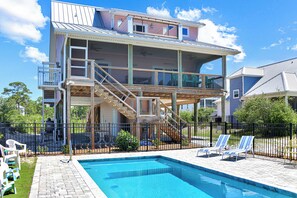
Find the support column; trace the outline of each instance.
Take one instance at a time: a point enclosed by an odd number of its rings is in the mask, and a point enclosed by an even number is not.
[[[197,136],[198,134],[198,102],[200,101],[196,101],[194,104],[194,136]]]
[[[288,99],[288,95],[285,95],[285,99],[284,97],[286,106],[290,105],[289,104]]]
[[[179,50],[177,52],[177,56],[178,72],[178,87],[180,87],[181,89],[182,85],[182,52],[183,51]]]
[[[183,40],[183,36],[182,31],[183,26],[180,24],[178,26],[178,38],[181,42]]]
[[[94,98],[94,94],[95,90],[94,92],[95,87],[93,86],[90,87],[91,91],[91,115],[90,113],[91,120],[90,118],[91,122],[91,148],[94,149],[95,149],[95,132],[94,128],[95,126],[94,122],[95,110],[94,111],[95,105]]]
[[[177,105],[177,115],[180,116],[180,105]],[[178,119],[177,122],[180,123],[180,119]]]
[[[128,47],[128,85],[133,85],[133,45],[129,44]]]
[[[225,113],[226,109],[225,107],[226,103],[226,95],[227,91],[226,82],[226,75],[227,71],[226,66],[226,56],[222,56],[222,69],[223,85],[223,96],[221,98],[221,104],[222,120],[220,121],[225,122],[226,120],[226,111]]]
[[[171,99],[172,111],[177,114],[177,103],[176,105],[177,98],[177,94],[178,93],[174,92],[173,91]],[[176,119],[174,114],[173,116],[172,114],[172,118],[175,119]]]
[[[139,119],[137,118],[136,126],[134,127],[136,127],[135,132],[136,130],[136,136],[138,140],[140,140],[141,134],[141,127]],[[143,101],[139,100],[139,103],[137,107],[137,112],[138,110],[137,114],[140,115],[141,115],[142,107],[142,102]],[[143,92],[141,91],[139,91],[138,94],[139,97],[142,97],[143,96]]]
[[[70,145],[71,137],[71,124],[70,126],[71,122],[71,86],[69,85],[67,85],[67,98],[66,96],[67,103],[66,101],[67,107],[67,122],[66,126],[67,130],[67,144]]]

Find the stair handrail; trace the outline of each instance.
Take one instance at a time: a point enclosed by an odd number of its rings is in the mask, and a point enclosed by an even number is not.
[[[164,106],[165,108],[166,109],[170,111],[175,117],[176,118],[186,124],[188,123],[184,120],[177,114],[164,103],[160,100],[160,104]],[[179,123],[177,121],[172,118],[172,120],[174,120],[178,125]],[[165,117],[167,116],[166,114]]]
[[[103,78],[105,82],[106,82],[114,88],[119,92],[125,96],[125,98],[124,100],[119,97],[113,92],[101,83],[94,77],[94,81],[102,87],[121,102],[129,109],[136,113],[136,110],[124,101],[130,96],[128,95],[130,95],[136,99],[137,98],[135,94],[134,94],[128,89],[124,86],[108,73],[103,69],[94,61],[93,62],[95,67],[101,70],[106,76],[104,77],[98,72],[94,69],[94,75],[98,75],[102,78]],[[129,94],[126,94],[112,83],[106,78],[107,76],[111,79],[124,90]]]
[[[98,80],[94,79],[97,83],[101,86],[113,96],[118,99],[118,100],[124,104],[125,104],[125,106],[131,110],[135,113],[136,113],[136,110],[133,108],[128,104],[124,101],[111,91],[109,90],[111,89],[109,89],[101,83],[98,82]]]
[[[127,95],[130,95],[134,97],[136,100],[136,95],[134,94],[127,88],[118,81],[111,75],[103,69],[94,61],[94,66],[100,69],[104,74],[110,78],[118,85],[127,92],[130,93]],[[120,89],[116,88],[118,91],[122,91]],[[108,82],[109,82],[106,78],[105,80]],[[114,84],[112,83],[110,82],[110,84]],[[97,71],[96,73],[98,73]]]

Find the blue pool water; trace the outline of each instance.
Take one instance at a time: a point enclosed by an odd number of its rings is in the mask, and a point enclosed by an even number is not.
[[[79,162],[95,182],[106,195],[107,197],[114,198],[120,197],[121,198],[144,198],[148,197],[161,198],[175,198],[198,197],[200,198],[215,197],[221,198],[226,197],[272,197],[282,198],[289,197],[297,197],[296,194],[274,188],[256,183],[253,186],[247,183],[254,183],[247,180],[237,181],[235,177],[225,175],[221,173],[215,174],[203,168],[168,158],[158,156],[153,157],[128,158],[97,160],[83,160]]]

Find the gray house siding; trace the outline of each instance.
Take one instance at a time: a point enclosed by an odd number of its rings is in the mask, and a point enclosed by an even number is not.
[[[247,76],[243,77],[244,79],[244,94],[250,90],[248,89],[251,89],[255,84],[256,83],[260,80],[258,79],[261,79],[261,77],[252,77]]]
[[[238,77],[238,78],[231,79],[230,82],[230,115],[234,115],[233,114],[235,111],[241,104],[240,98],[242,97],[242,77]],[[239,91],[239,96],[238,98],[234,98],[233,95],[233,91],[238,89]]]

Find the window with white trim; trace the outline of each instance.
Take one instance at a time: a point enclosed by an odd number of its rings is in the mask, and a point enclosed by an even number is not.
[[[239,97],[239,89],[235,89],[237,90],[233,90],[233,99],[238,99]]]
[[[187,36],[188,38],[189,34],[189,28],[188,27],[184,27],[183,26],[182,31],[183,36]]]
[[[143,33],[147,32],[147,26],[145,25],[138,24],[134,24],[133,27],[133,31],[141,32],[145,32]]]

